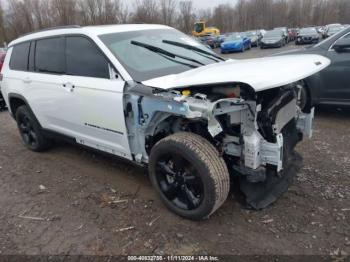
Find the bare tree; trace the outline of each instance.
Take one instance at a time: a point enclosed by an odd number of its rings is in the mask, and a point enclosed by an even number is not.
[[[8,29],[7,31],[10,39],[29,32],[34,31],[34,23],[32,15],[30,11],[24,2],[20,0],[10,0],[8,4],[10,4],[9,5],[6,16],[7,23]]]
[[[257,29],[270,29],[281,26],[298,27],[313,25],[323,25],[331,23],[350,23],[350,0],[238,0],[235,5],[231,4],[219,5],[212,9],[205,9],[195,10],[191,0],[137,0],[130,11],[123,0],[7,0],[6,9],[2,9],[0,4],[0,41],[9,41],[25,33],[52,26],[76,24],[87,25],[126,23],[132,22],[137,23],[160,23],[174,26],[186,33],[191,33],[195,19],[204,19],[209,26],[216,26],[223,32],[239,31]]]
[[[195,17],[194,12],[193,5],[192,1],[181,1],[179,4],[179,11],[180,13],[178,19],[179,29],[186,33],[190,33],[193,29],[193,26],[195,21]]]
[[[158,1],[154,0],[136,0],[135,4],[134,5],[134,12],[132,15],[132,19],[131,17],[132,22],[139,23],[159,23],[161,22],[160,17],[160,11],[158,5]]]
[[[174,0],[160,0],[160,5],[161,21],[163,24],[171,26],[173,25],[176,18],[176,14],[177,2]]]
[[[53,17],[55,21],[55,25],[61,26],[73,24],[76,24],[77,16],[77,8],[76,1],[72,0],[52,0],[51,5],[52,3],[51,7],[53,12]]]
[[[2,7],[2,5],[0,2],[0,42],[1,44],[7,42],[7,36],[5,26],[4,15],[4,11]]]

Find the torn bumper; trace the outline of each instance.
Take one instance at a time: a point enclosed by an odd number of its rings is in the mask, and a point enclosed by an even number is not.
[[[294,150],[290,155],[288,160],[283,171],[278,174],[270,170],[267,171],[266,178],[263,182],[253,183],[243,176],[239,177],[239,188],[241,192],[244,196],[246,205],[251,208],[258,210],[263,209],[267,207],[273,203],[278,200],[281,195],[286,192],[293,181],[294,177],[296,176],[302,165],[302,157],[297,153]]]

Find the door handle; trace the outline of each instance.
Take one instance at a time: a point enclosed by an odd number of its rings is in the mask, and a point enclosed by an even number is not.
[[[65,83],[61,85],[64,87],[63,88],[67,89],[68,91],[73,92],[75,88],[75,87],[76,86],[71,83]]]
[[[28,77],[27,77],[23,79],[23,82],[27,84],[31,83],[33,81]]]

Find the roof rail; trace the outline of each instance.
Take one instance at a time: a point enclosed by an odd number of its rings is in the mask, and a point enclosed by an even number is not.
[[[20,37],[26,36],[29,35],[36,33],[48,31],[52,30],[61,29],[66,29],[81,28],[81,26],[77,25],[66,25],[68,26],[63,26],[51,27],[43,29],[36,31],[21,35]]]

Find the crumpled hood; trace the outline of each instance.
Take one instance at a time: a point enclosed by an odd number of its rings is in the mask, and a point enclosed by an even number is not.
[[[271,57],[242,60],[231,60],[224,62],[204,66],[178,74],[169,75],[152,79],[142,82],[144,85],[161,89],[186,88],[193,86],[227,83],[245,83],[252,87],[257,92],[289,84],[306,78],[320,71],[325,68],[330,64],[330,60],[320,55],[291,55],[276,57]]]

